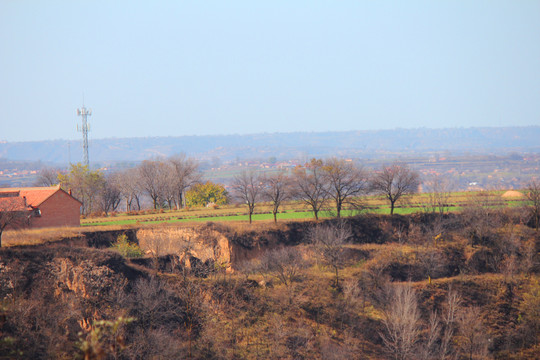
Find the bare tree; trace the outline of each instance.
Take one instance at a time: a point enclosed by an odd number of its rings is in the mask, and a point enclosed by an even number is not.
[[[38,174],[38,177],[35,183],[37,187],[38,186],[53,186],[59,183],[58,175],[60,172],[60,170],[54,168],[46,167],[40,170]]]
[[[422,344],[420,354],[423,360],[437,359],[438,350],[436,346],[438,341],[441,329],[441,325],[436,312],[434,311],[430,313],[428,321],[423,343]]]
[[[391,301],[383,312],[383,323],[385,331],[380,334],[385,347],[389,354],[397,360],[414,359],[414,351],[419,338],[421,328],[420,323],[420,313],[418,309],[418,302],[415,292],[410,284],[404,285],[399,285],[389,286],[387,297]]]
[[[437,212],[442,216],[449,208],[449,202],[451,191],[451,186],[449,178],[438,174],[432,175],[424,182],[424,192],[427,192],[429,208],[427,210],[434,213]]]
[[[136,322],[146,329],[155,328],[166,326],[173,329],[183,322],[183,310],[175,295],[164,282],[154,276],[148,279],[139,279],[133,285],[133,290],[127,297],[122,299],[122,305],[137,319]]]
[[[162,178],[163,182],[163,185],[160,197],[159,198],[162,205],[166,204],[169,209],[173,209],[175,202],[175,187],[174,185],[176,180],[174,174],[173,174],[171,165],[167,162],[164,162]]]
[[[453,358],[454,350],[452,346],[452,340],[456,330],[457,316],[459,312],[461,303],[461,298],[457,292],[450,287],[447,296],[445,305],[443,311],[442,319],[443,323],[443,328],[439,353],[440,359]]]
[[[527,189],[527,198],[529,201],[529,206],[535,228],[538,232],[540,224],[540,181],[534,180],[528,184]]]
[[[105,177],[101,187],[100,193],[98,199],[99,205],[102,210],[107,216],[110,211],[116,211],[121,201],[122,197],[122,193],[120,189],[119,183],[121,180],[117,174],[112,174],[112,175]]]
[[[163,198],[163,195],[166,184],[166,167],[163,161],[159,160],[145,160],[138,166],[138,177],[141,188],[149,195],[152,200],[154,209],[158,209],[159,202],[158,200]]]
[[[203,312],[203,306],[201,290],[200,286],[196,283],[185,278],[178,290],[179,297],[184,305],[182,311],[184,327],[186,331],[188,339],[188,350],[187,359],[193,359],[193,340],[196,334],[198,328],[200,328],[201,319]]]
[[[524,286],[524,291],[522,295],[522,299],[518,305],[520,321],[519,327],[522,334],[523,340],[536,346],[538,346],[540,342],[540,281],[537,277],[535,278],[531,277],[529,283]]]
[[[4,231],[7,227],[14,228],[20,227],[28,224],[28,220],[32,214],[32,212],[28,210],[28,207],[26,203],[25,198],[17,196],[10,196],[6,197],[0,197],[0,248],[2,245],[2,235]]]
[[[255,206],[261,195],[261,188],[259,179],[257,175],[252,171],[245,171],[240,174],[234,177],[231,187],[234,195],[248,206],[249,219],[249,223],[252,224],[252,217],[254,210]]]
[[[303,267],[304,262],[300,253],[296,247],[283,247],[265,252],[261,259],[260,265],[262,269],[271,273],[283,284],[288,287],[295,281]]]
[[[312,159],[309,163],[304,166],[298,167],[294,170],[295,186],[296,184],[295,195],[299,198],[312,209],[315,219],[318,220],[318,215],[320,211],[326,203],[328,199],[328,189],[324,181],[322,168],[323,164],[322,160]]]
[[[198,170],[199,166],[198,162],[193,159],[185,157],[185,154],[179,154],[169,157],[168,162],[170,167],[172,182],[171,180],[170,186],[172,187],[171,191],[177,208],[183,207],[184,197],[185,191],[189,189],[193,185],[201,181],[201,174]]]
[[[351,239],[352,235],[351,229],[344,221],[340,221],[338,224],[332,225],[318,225],[310,229],[308,233],[308,239],[314,246],[322,261],[332,268],[334,270],[335,278],[335,285],[337,289],[339,286],[339,270],[343,265],[343,246]]]
[[[457,321],[459,328],[457,336],[457,343],[460,349],[460,353],[470,360],[477,359],[485,359],[488,352],[488,339],[486,335],[486,330],[483,324],[480,314],[480,309],[477,307],[462,308],[458,314]]]
[[[325,161],[322,168],[324,181],[327,184],[329,197],[333,199],[336,209],[337,217],[340,218],[343,207],[348,205],[356,209],[361,208],[361,202],[359,197],[367,192],[368,184],[366,173],[363,169],[356,166],[351,162],[346,161],[342,159],[332,158]]]
[[[383,166],[382,169],[374,174],[371,180],[371,190],[386,197],[389,202],[391,207],[390,214],[393,214],[396,203],[405,195],[417,192],[419,184],[419,174],[415,171],[410,169],[406,164],[399,163],[395,163],[389,166]]]
[[[265,199],[270,201],[272,204],[272,212],[275,224],[277,221],[277,214],[282,203],[292,197],[291,179],[283,172],[281,171],[273,175],[265,176],[261,179],[263,184],[262,189],[262,193]]]
[[[341,324],[342,331],[344,325],[354,326],[358,321],[358,315],[359,310],[363,312],[362,301],[364,295],[357,279],[348,279],[343,282],[342,287],[342,297],[340,297],[336,303],[336,307],[338,310],[338,318]]]
[[[133,206],[134,200],[137,207],[137,211],[141,209],[140,203],[140,199],[142,192],[141,186],[138,177],[139,168],[130,168],[118,173],[118,184],[122,196],[125,200],[126,204],[126,211],[131,211]]]

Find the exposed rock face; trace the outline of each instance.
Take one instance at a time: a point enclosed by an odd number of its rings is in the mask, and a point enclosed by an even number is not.
[[[140,246],[146,253],[158,257],[171,256],[177,256],[180,262],[188,268],[194,257],[202,263],[211,262],[228,271],[233,271],[233,267],[247,260],[253,259],[268,249],[282,244],[297,244],[302,237],[303,224],[292,226],[285,226],[281,229],[257,230],[244,230],[240,232],[221,224],[208,223],[197,226],[185,227],[161,227],[152,229],[148,228],[139,229],[136,235]]]
[[[113,252],[87,248],[73,248],[60,246],[55,248],[43,246],[37,246],[30,248],[9,248],[0,250],[0,299],[21,295],[39,288],[53,289],[56,297],[66,293],[71,293],[88,300],[98,302],[109,296],[113,296],[131,280],[144,276],[144,274],[130,267],[121,256]]]
[[[230,270],[232,260],[231,253],[231,246],[228,238],[218,231],[207,226],[187,228],[168,228],[142,229],[138,230],[137,235],[140,247],[149,254],[154,256],[175,255],[179,256],[181,261],[185,259],[187,268],[189,266],[189,258],[194,257],[203,262],[210,260]]]
[[[107,295],[112,291],[121,291],[127,282],[126,278],[123,274],[115,273],[112,269],[105,265],[100,265],[88,260],[84,260],[78,263],[68,258],[55,258],[50,264],[51,272],[54,276],[56,281],[55,295],[60,295],[67,291],[71,291],[77,295],[87,299],[95,298],[101,298]]]

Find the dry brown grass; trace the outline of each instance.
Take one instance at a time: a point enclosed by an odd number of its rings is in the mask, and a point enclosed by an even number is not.
[[[31,229],[13,230],[8,230],[3,233],[2,238],[2,246],[7,247],[25,245],[36,245],[48,242],[55,242],[67,238],[80,236],[82,228],[72,227],[60,227],[56,228]]]
[[[174,239],[181,239],[180,233],[185,231],[184,229],[195,229],[207,226],[207,223],[202,223],[198,221],[193,222],[175,223],[112,225],[102,225],[79,227],[60,227],[33,229],[5,230],[2,236],[2,246],[9,247],[15,246],[34,245],[60,241],[69,238],[74,238],[79,237],[86,233],[97,231],[114,231],[132,229],[144,230],[142,233],[155,231],[160,233],[164,240],[164,244],[166,244]],[[285,229],[285,221],[275,224],[271,221],[259,221],[255,224],[250,224],[246,221],[229,221],[219,224],[234,233],[240,234],[253,231],[260,231],[280,229]]]
[[[57,227],[33,229],[28,229],[8,230],[3,232],[2,239],[2,246],[9,247],[13,246],[36,245],[52,242],[56,242],[70,238],[76,238],[82,236],[86,233],[96,231],[109,231],[124,230],[136,228],[134,225],[128,225],[120,226],[117,225],[113,226],[100,226],[78,227]]]
[[[314,221],[311,219],[294,219],[290,220],[281,220],[277,223],[274,223],[273,220],[261,220],[251,224],[247,221],[228,221],[220,224],[230,229],[230,231],[240,234],[242,234],[254,231],[286,230],[288,223],[309,222]]]

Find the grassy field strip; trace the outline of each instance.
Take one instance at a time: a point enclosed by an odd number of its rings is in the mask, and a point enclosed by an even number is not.
[[[98,226],[119,225],[160,223],[222,221],[241,221],[248,220],[246,208],[229,205],[216,209],[210,209],[206,208],[177,210],[164,210],[134,215],[123,213],[108,217],[81,219],[81,226]],[[394,209],[396,214],[410,214],[429,208],[430,194],[419,194],[404,198],[403,202]],[[288,202],[282,207],[283,211],[278,214],[278,219],[308,219],[313,218],[313,214],[306,205],[299,202]],[[459,211],[471,204],[471,200],[476,193],[472,192],[451,193],[446,211],[454,212]],[[365,199],[365,208],[363,212],[367,213],[384,214],[389,212],[389,205],[385,198],[378,196],[371,196]],[[500,197],[503,191],[493,191],[485,200],[497,207],[504,206],[516,207],[527,205],[526,200],[511,198],[507,199]],[[257,206],[253,220],[272,220],[271,205],[263,203]],[[332,211],[321,211],[320,218],[326,218],[336,216]],[[358,211],[344,210],[342,216],[350,216],[358,214]]]

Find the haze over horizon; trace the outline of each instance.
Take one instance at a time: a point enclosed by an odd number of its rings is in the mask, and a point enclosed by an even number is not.
[[[395,133],[401,130],[412,131],[420,131],[424,130],[429,131],[461,130],[504,129],[540,128],[540,125],[510,126],[503,125],[501,126],[484,126],[480,127],[476,126],[436,127],[400,127],[384,129],[364,129],[366,130],[353,129],[348,131],[342,130],[312,131],[265,131],[250,133],[227,133],[205,134],[159,135],[122,136],[111,135],[100,138],[93,138],[92,141],[112,140],[117,139],[134,139],[157,138],[178,138],[185,137],[190,138],[205,137],[203,138],[222,137],[255,136],[260,135],[275,135],[308,134],[326,134],[349,133],[369,133],[378,134],[385,132]],[[11,143],[41,142],[56,141],[82,142],[80,133],[74,138],[53,138],[38,140],[18,140],[12,141],[0,139],[0,143],[6,142]]]
[[[193,3],[169,1],[154,3],[130,2],[5,1],[0,3],[0,123],[0,141],[35,141],[51,139],[78,140],[76,110],[84,101],[93,111],[90,136],[94,139],[136,137],[379,130],[428,128],[433,129],[540,125],[540,1],[415,2],[287,2],[255,3],[242,1]]]

